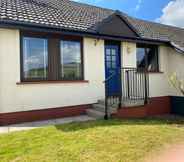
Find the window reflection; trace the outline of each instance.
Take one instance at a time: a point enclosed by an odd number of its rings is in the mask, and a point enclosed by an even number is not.
[[[137,48],[137,68],[141,69],[145,68],[149,71],[159,71],[158,54],[158,48],[157,46],[149,45],[151,46],[146,46],[146,47],[143,45],[138,45]]]
[[[60,58],[61,68],[60,77],[65,80],[78,80],[82,79],[82,69],[81,52],[81,45],[79,41],[66,41],[62,40],[60,43],[60,52],[61,60]]]
[[[43,79],[47,78],[48,60],[48,53],[47,40],[45,39],[36,38],[24,37],[23,40],[23,74],[24,79]]]

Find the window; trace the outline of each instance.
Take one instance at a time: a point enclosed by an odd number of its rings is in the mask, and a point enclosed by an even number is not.
[[[48,70],[48,53],[47,40],[45,39],[35,38],[27,37],[23,37],[23,79],[26,80],[30,80],[28,79],[34,80],[38,80],[43,79],[43,80],[47,78]]]
[[[21,59],[21,81],[25,82],[36,81],[78,81],[84,79],[83,74],[83,69],[82,46],[82,41],[81,37],[77,37],[65,36],[58,34],[37,33],[29,32],[21,32],[21,52],[22,50]]]
[[[81,45],[80,41],[71,41],[61,40],[60,43],[60,78],[64,80],[81,80],[82,78],[82,67],[81,50]]]
[[[148,71],[153,72],[157,72],[159,71],[158,54],[158,46],[150,45],[144,46],[146,45],[139,45],[141,44],[137,45],[137,68],[140,69],[146,68]]]

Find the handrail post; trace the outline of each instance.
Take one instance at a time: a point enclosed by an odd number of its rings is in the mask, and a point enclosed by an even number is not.
[[[144,104],[148,104],[148,80],[147,75],[148,75],[146,70],[144,71],[145,81],[145,99]]]
[[[118,108],[121,109],[122,107],[122,83],[123,85],[122,80],[122,72],[120,68],[119,73],[119,82],[121,89],[120,87],[119,99],[119,103]]]
[[[130,83],[129,74],[129,70],[126,70],[127,78],[127,82],[128,86],[127,84],[128,95],[128,99],[130,99]]]
[[[107,120],[108,120],[108,102],[107,89],[107,82],[105,82],[105,114],[104,119]]]

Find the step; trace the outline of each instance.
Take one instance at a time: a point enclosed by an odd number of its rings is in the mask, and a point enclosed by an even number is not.
[[[118,99],[116,103],[115,102],[113,103],[110,102],[110,100],[109,98],[108,104],[111,105],[118,105],[119,103]],[[98,100],[98,103],[106,105],[105,104],[105,100]]]
[[[129,100],[125,101],[122,101],[122,107],[133,107],[144,106],[144,100]]]
[[[87,109],[86,112],[88,116],[98,119],[104,119],[105,113],[100,111],[98,111],[94,109]]]
[[[105,112],[105,105],[101,104],[102,103],[98,103],[93,105],[93,109],[101,112]],[[114,113],[117,112],[118,107],[114,107],[110,106],[109,105],[108,110],[110,113]]]

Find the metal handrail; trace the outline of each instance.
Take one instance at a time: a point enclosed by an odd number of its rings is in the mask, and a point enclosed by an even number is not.
[[[121,104],[123,100],[136,100],[143,99],[145,104],[149,103],[148,102],[149,94],[149,76],[146,69],[139,69],[132,67],[125,67],[120,69],[120,73],[112,72],[112,76],[111,74],[103,83],[105,83],[105,117],[104,117],[107,121],[108,117],[108,113],[109,99],[114,105],[114,102],[118,103],[117,102],[118,99],[119,109],[121,106]],[[118,75],[121,83],[121,85],[123,88],[123,95],[121,91],[120,92],[118,95],[108,95],[108,82],[116,75]]]
[[[116,72],[113,72],[107,79],[102,82],[105,83],[106,83],[112,79],[116,74]]]

